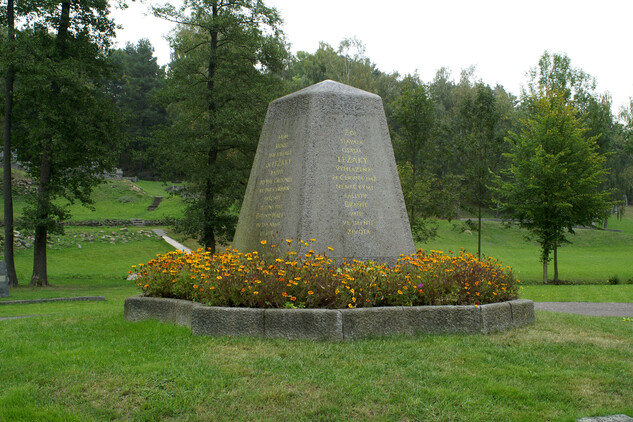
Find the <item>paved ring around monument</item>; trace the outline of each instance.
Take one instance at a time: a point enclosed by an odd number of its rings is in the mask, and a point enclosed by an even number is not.
[[[245,336],[265,338],[305,339],[318,340],[350,340],[390,335],[443,334],[461,333],[472,334],[504,331],[534,323],[534,302],[527,300],[519,300],[475,306],[448,306],[384,307],[348,309],[279,309],[215,307],[178,299],[148,297],[140,295],[125,299],[125,320],[138,321],[152,319],[188,327],[196,335],[233,336]]]

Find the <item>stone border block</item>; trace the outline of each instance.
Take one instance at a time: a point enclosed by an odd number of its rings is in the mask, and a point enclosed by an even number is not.
[[[382,336],[396,334],[408,334],[409,330],[407,325],[403,307],[377,307],[375,308],[368,308],[346,309],[340,310],[343,322],[343,339],[350,340],[370,337],[373,336]]]
[[[521,300],[478,306],[447,306],[387,307],[349,309],[276,309],[211,307],[184,300],[135,296],[125,299],[125,320],[132,321],[153,319],[189,327],[194,335],[243,336],[275,338],[324,340],[350,340],[398,334],[472,334],[506,330],[534,323],[534,301]]]
[[[443,334],[460,333],[473,334],[481,332],[481,314],[480,309],[474,306],[465,306],[447,305],[445,306],[431,306],[405,307],[404,311],[412,334]]]
[[[135,296],[126,299],[124,306],[124,316],[127,321],[139,321],[147,319],[155,319],[164,322],[176,323],[176,299],[148,297]]]
[[[265,337],[295,339],[336,340],[343,340],[343,318],[340,311],[328,309],[266,309],[264,313],[265,323]]]
[[[246,308],[216,307],[212,307],[199,305],[194,308],[191,315],[191,325],[192,333],[196,335],[231,336],[239,336],[264,337],[265,330],[264,321],[264,309]]]
[[[481,305],[482,330],[484,333],[488,333],[498,331],[504,331],[512,327],[512,311],[511,306],[507,301],[502,303],[497,303]]]
[[[512,317],[512,323],[513,327],[518,327],[527,325],[534,324],[535,320],[534,303],[533,301],[525,299],[516,299],[518,300],[508,301],[511,307]]]

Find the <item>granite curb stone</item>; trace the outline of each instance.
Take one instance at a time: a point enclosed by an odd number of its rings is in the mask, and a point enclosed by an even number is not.
[[[277,309],[213,307],[178,299],[144,297],[139,295],[125,299],[125,320],[134,321],[153,319],[189,327],[194,335],[239,336],[274,338],[327,340],[350,340],[400,334],[410,335],[423,334],[449,334],[456,333],[473,334],[507,330],[534,323],[533,301],[521,300],[478,306],[449,306],[387,307],[349,309]]]
[[[375,308],[368,308],[346,309],[340,310],[343,318],[343,338],[347,340],[395,334],[410,334],[405,313],[403,307],[377,307]]]
[[[513,326],[518,327],[535,323],[535,305],[533,301],[525,299],[518,299],[508,302],[511,308],[512,316],[512,322]]]
[[[481,308],[473,306],[464,306],[447,305],[443,306],[430,306],[408,307],[404,309],[404,313],[408,316],[409,324],[414,334],[422,334],[426,333],[435,334],[448,334],[455,333],[474,334],[482,332]]]
[[[512,309],[510,304],[506,302],[502,303],[487,304],[480,307],[482,316],[482,331],[487,333],[497,331],[505,331],[513,326],[512,315]]]
[[[193,309],[191,316],[191,325],[192,333],[196,335],[235,336],[264,337],[264,309],[248,308],[213,307],[198,305]]]
[[[339,310],[325,309],[302,309],[297,312],[297,309],[265,309],[264,313],[265,323],[265,330],[264,337],[271,338],[302,339],[329,340],[343,340],[343,318]]]

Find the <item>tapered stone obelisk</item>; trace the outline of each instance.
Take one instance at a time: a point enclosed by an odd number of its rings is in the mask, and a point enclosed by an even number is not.
[[[269,244],[286,245],[285,239],[302,240],[317,239],[309,247],[334,259],[344,258],[392,263],[402,254],[408,255],[415,252],[381,97],[331,80],[327,80],[271,102],[269,106],[241,211],[233,246],[244,252],[267,249]],[[268,246],[262,247],[261,240],[267,240]]]

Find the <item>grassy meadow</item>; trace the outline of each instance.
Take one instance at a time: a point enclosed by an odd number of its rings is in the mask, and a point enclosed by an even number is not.
[[[96,188],[93,193],[94,204],[88,208],[78,203],[70,204],[69,209],[71,213],[71,222],[94,220],[102,221],[106,219],[136,219],[159,220],[181,216],[184,203],[181,197],[177,195],[171,195],[164,189],[170,185],[161,182],[145,181],[132,182],[127,180],[107,180]],[[16,194],[14,198],[14,212],[18,220],[27,203],[24,195]],[[163,200],[157,209],[153,211],[146,210],[153,202],[154,196],[162,196]],[[0,216],[4,216],[4,210],[0,210]],[[59,204],[68,204],[60,199]],[[0,199],[4,198],[0,193]]]
[[[107,299],[101,302],[68,302],[0,305],[0,421],[175,421],[244,420],[265,421],[430,420],[453,421],[574,421],[582,417],[633,413],[633,319],[583,316],[538,311],[534,326],[485,335],[399,336],[342,343],[244,338],[192,336],[187,328],[150,321],[131,323],[123,319],[124,298],[139,293],[134,282],[125,280],[130,267],[171,249],[168,244],[138,228],[68,227],[66,236],[50,246],[48,264],[51,288],[28,288],[33,250],[17,249],[16,266],[21,285],[0,302],[21,299],[101,295]],[[605,279],[617,275],[622,282],[633,276],[630,256],[633,237],[633,218],[609,223],[623,232],[578,230],[572,244],[560,249],[562,279],[597,283],[559,286],[533,284],[541,278],[537,244],[526,242],[517,228],[504,229],[499,223],[484,222],[483,253],[502,259],[526,282],[519,295],[537,301],[578,301],[633,302],[633,284],[607,285]],[[104,185],[95,208],[76,219],[141,218],[161,184],[140,183],[145,195],[116,182],[114,187]],[[452,223],[440,222],[440,238],[420,246],[426,249],[476,251],[476,236],[453,230]],[[182,205],[176,202],[167,214],[177,215]],[[138,202],[120,200],[123,194],[138,198]],[[21,315],[31,318],[2,319]]]
[[[633,265],[630,258],[633,253],[633,213],[630,209],[621,221],[615,218],[610,219],[608,228],[622,231],[613,231],[578,229],[568,237],[572,243],[562,246],[558,251],[560,279],[572,282],[604,283],[611,277],[617,276],[622,283],[633,279]],[[498,222],[490,221],[482,221],[482,254],[500,259],[503,263],[512,267],[516,276],[525,283],[540,283],[542,279],[542,264],[539,259],[540,253],[538,243],[525,239],[526,231],[514,226],[508,227]],[[464,224],[459,221],[439,221],[438,238],[425,243],[416,244],[417,248],[456,251],[463,248],[472,253],[477,253],[477,232],[465,232],[458,229]],[[553,262],[549,264],[549,278],[553,278]]]

